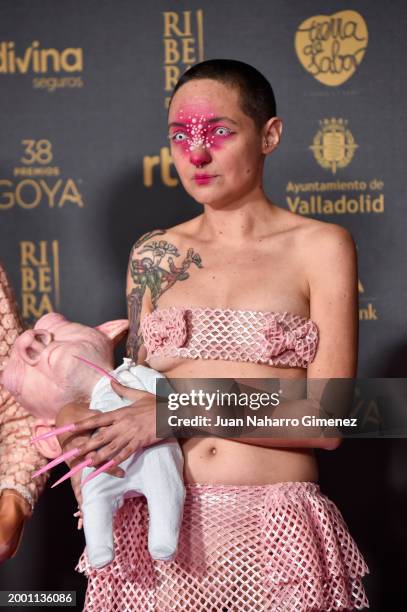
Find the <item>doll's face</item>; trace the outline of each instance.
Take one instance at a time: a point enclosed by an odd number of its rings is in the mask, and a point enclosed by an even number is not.
[[[46,418],[53,418],[62,406],[70,402],[88,398],[90,390],[99,376],[75,357],[81,356],[108,369],[112,369],[113,353],[113,344],[106,335],[99,330],[66,320],[62,315],[51,313],[40,318],[32,330],[28,330],[18,337],[13,347],[10,360],[5,370],[12,373],[14,393],[19,401],[34,415]]]
[[[186,191],[199,203],[221,207],[247,197],[261,184],[264,158],[262,152],[262,135],[256,127],[252,119],[243,112],[240,105],[239,90],[235,88],[211,79],[201,79],[188,82],[182,86],[173,97],[169,111],[169,135],[173,160],[180,178]]]

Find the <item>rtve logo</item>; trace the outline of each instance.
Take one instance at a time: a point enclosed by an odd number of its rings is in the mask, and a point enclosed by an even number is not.
[[[168,147],[162,147],[160,150],[160,155],[144,156],[143,161],[143,183],[145,187],[152,187],[153,185],[155,172],[154,171],[155,168],[159,168],[160,177],[163,184],[169,187],[175,187],[179,184],[179,180],[175,177],[171,175],[171,168],[174,164]]]

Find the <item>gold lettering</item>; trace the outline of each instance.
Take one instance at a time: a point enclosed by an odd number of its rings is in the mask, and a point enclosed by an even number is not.
[[[178,66],[174,66],[164,65],[165,77],[165,91],[172,91],[179,78],[180,74],[180,69]]]
[[[35,318],[39,318],[39,313],[36,308],[36,298],[35,294],[27,293],[22,293],[22,317],[27,320],[31,315]]]
[[[183,35],[186,36],[190,36],[192,35],[191,28],[191,11],[184,11],[184,31]]]
[[[169,11],[163,13],[164,17],[164,36],[170,36],[173,34],[180,37],[182,36],[182,31],[178,27],[179,15],[175,12]]]
[[[40,298],[40,302],[37,309],[36,305],[37,299],[35,294],[29,293],[22,293],[22,314],[24,319],[29,318],[30,315],[37,319],[44,314],[53,311],[53,308],[48,294],[43,294]]]
[[[153,183],[153,168],[160,164],[160,157],[156,155],[157,156],[144,156],[143,163],[143,182],[145,187],[151,187]]]
[[[179,26],[179,14],[171,11],[163,12],[164,18],[164,36],[167,37],[174,35],[178,37],[188,36],[192,36],[191,25],[191,11],[183,11],[184,24],[184,30],[181,30]]]
[[[15,46],[13,42],[10,42],[8,45],[9,52],[8,56],[9,64],[9,70],[11,73],[15,73],[15,53],[14,48]]]
[[[41,184],[46,194],[48,195],[49,199],[49,206],[50,208],[54,208],[55,202],[54,197],[59,188],[62,183],[62,179],[59,179],[55,184],[53,188],[49,187],[47,183],[43,180],[40,180],[40,184]]]
[[[41,72],[48,72],[49,68],[48,63],[48,57],[52,58],[53,62],[53,71],[60,71],[61,67],[60,62],[60,53],[55,49],[51,48],[42,50],[40,55],[41,67]]]
[[[35,291],[36,287],[36,283],[34,275],[34,269],[29,267],[21,267],[22,287],[23,292]]]
[[[7,61],[7,43],[3,42],[1,43],[0,44],[0,73],[4,74],[8,72]]]
[[[68,179],[63,190],[60,201],[59,202],[58,207],[63,207],[65,203],[65,200],[76,204],[80,207],[83,207],[84,205],[81,194],[79,192],[73,179]]]
[[[170,39],[166,38],[168,39],[164,39],[164,50],[165,64],[175,64],[180,61],[181,56],[178,50],[178,44],[177,40],[172,38]]]
[[[38,184],[34,180],[26,179],[17,184],[15,194],[16,201],[22,208],[27,209],[32,209],[36,207],[39,203],[41,199],[41,190]],[[33,188],[34,192],[34,199],[30,202],[23,200],[22,194],[23,188],[28,186]]]
[[[35,249],[35,243],[30,241],[20,241],[20,260],[22,266],[30,265],[39,266],[41,262],[37,260],[34,255]]]
[[[33,50],[33,68],[34,72],[40,72],[41,69],[40,64],[40,53],[38,49],[39,45],[39,41],[34,41],[32,45],[34,49]]]
[[[42,267],[38,269],[38,291],[43,292],[49,292],[52,290],[51,283],[51,267]]]
[[[25,51],[24,58],[21,58],[15,57],[15,62],[19,72],[21,73],[25,73],[28,71],[28,67],[31,59],[32,51],[33,51],[31,46]]]
[[[41,256],[39,265],[43,266],[47,264],[48,263],[47,252],[47,242],[43,240],[39,242],[40,250],[40,254]]]
[[[83,70],[83,52],[82,48],[67,48],[62,51],[61,56],[61,61],[62,69],[67,72],[75,72]],[[73,62],[68,61],[69,56],[73,58]]]
[[[41,259],[37,259],[34,255],[36,248],[35,243],[30,241],[20,241],[20,256],[21,266],[32,265],[36,267],[40,266],[44,266],[48,264],[47,253],[47,242],[43,240],[39,242],[40,258]]]
[[[160,149],[161,165],[161,177],[164,184],[170,187],[174,187],[178,185],[178,179],[171,177],[170,170],[172,164],[173,166],[173,161],[169,151],[168,147],[164,147]]]
[[[196,63],[195,49],[194,46],[195,41],[194,38],[182,38],[182,60],[184,64],[192,64]]]
[[[367,303],[367,307],[361,308],[359,308],[359,320],[378,320],[378,316],[377,311],[374,307],[372,303]]]
[[[2,193],[4,195],[6,199],[4,202],[0,202],[0,210],[4,210],[12,208],[14,204],[14,196],[12,191],[6,191]],[[2,185],[3,185],[7,187],[12,187],[12,182],[6,179],[2,180],[0,180],[0,189]]]
[[[39,308],[38,306],[39,315],[37,316],[41,316],[46,313],[54,311],[49,295],[45,293],[46,294],[42,294],[40,301]]]

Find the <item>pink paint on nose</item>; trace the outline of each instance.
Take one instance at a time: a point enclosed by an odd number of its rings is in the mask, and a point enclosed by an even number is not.
[[[198,149],[194,148],[190,153],[190,160],[192,164],[198,168],[202,167],[210,163],[212,158],[208,150],[203,148]]]

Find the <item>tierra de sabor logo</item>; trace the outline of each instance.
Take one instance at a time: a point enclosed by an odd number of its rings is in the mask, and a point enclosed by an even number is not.
[[[355,72],[362,61],[368,45],[368,30],[365,20],[358,12],[351,10],[344,10],[330,15],[315,15],[308,18],[300,24],[295,35],[295,49],[299,60],[305,70],[321,83],[328,86],[339,86],[348,80]]]
[[[45,241],[47,240],[33,241],[25,240],[20,242],[21,299],[21,310],[23,319],[27,324],[31,325],[44,314],[60,309],[60,280],[59,257],[59,244],[58,240]]]
[[[84,203],[79,187],[80,180],[72,177],[64,177],[60,167],[54,164],[54,158],[52,144],[48,139],[31,140],[27,139],[20,142],[23,150],[18,165],[14,167],[8,175],[0,178],[0,214],[4,211],[20,208],[28,211],[39,208],[58,209],[68,206],[76,208],[84,208]]]
[[[52,93],[58,89],[75,88],[83,87],[83,79],[81,74],[84,68],[83,49],[70,47],[59,50],[55,48],[42,48],[39,41],[35,40],[28,47],[17,49],[14,41],[0,41],[0,75],[34,75],[32,83],[33,89],[44,90]]]

